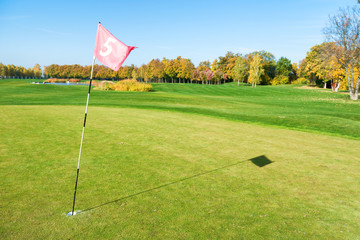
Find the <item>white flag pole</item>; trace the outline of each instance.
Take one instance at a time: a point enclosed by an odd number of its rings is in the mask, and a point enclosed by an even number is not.
[[[76,214],[75,209],[75,203],[76,197],[77,185],[78,181],[80,164],[82,149],[83,142],[87,115],[89,100],[91,88],[92,85],[93,71],[95,60],[95,56],[94,54],[93,59],[91,73],[87,99],[85,113],[83,127],[81,139],[79,155],[77,169],[77,173],[76,177],[74,194],[72,211],[67,214],[68,215],[74,215]]]

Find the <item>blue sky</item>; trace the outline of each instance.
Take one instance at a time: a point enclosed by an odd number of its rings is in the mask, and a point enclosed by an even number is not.
[[[158,0],[144,1],[129,0],[107,1],[66,1],[35,1],[0,0],[0,62],[30,67],[37,63],[43,66],[53,64],[72,64],[91,65],[97,28],[97,23],[101,20],[101,24],[127,45],[138,46],[123,64],[127,65],[134,64],[138,66],[148,62],[154,58],[175,58],[179,56],[190,58],[195,65],[204,60],[212,61],[216,58],[225,55],[227,51],[244,54],[257,50],[263,50],[273,53],[277,59],[283,56],[288,58],[293,62],[297,62],[304,58],[311,47],[324,41],[322,30],[326,25],[330,15],[335,14],[340,7],[356,5],[357,0],[251,0],[240,0],[236,1],[226,0],[219,1],[203,0],[162,1]]]

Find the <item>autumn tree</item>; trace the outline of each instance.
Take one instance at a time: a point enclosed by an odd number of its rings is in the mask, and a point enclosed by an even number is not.
[[[132,72],[132,79],[133,79],[137,80],[138,78],[138,69],[139,68],[135,67]]]
[[[262,61],[261,63],[264,71],[261,77],[260,83],[265,84],[270,84],[271,80],[275,77],[276,69],[276,64],[275,57],[272,53],[264,51],[256,51],[251,53],[246,56],[248,65],[250,66],[250,64],[252,61],[254,56],[258,54],[261,57]]]
[[[212,62],[211,66],[211,70],[214,72],[219,68],[218,60],[216,59]]]
[[[320,45],[321,47],[321,52],[320,56],[321,60],[321,67],[320,65],[321,72],[323,76],[326,80],[324,81],[331,81],[331,85],[332,91],[336,92],[339,90],[341,83],[346,75],[345,70],[339,63],[334,55],[334,52],[341,51],[342,51],[341,47],[339,46],[334,42],[327,42],[329,43],[324,43]],[[325,87],[327,85],[324,85],[324,89]]]
[[[147,73],[147,65],[143,64],[138,70],[138,77],[144,81],[145,82],[149,81],[148,80]]]
[[[1,63],[0,64],[0,76],[6,76],[5,73],[5,65]]]
[[[260,54],[255,54],[250,65],[249,77],[249,81],[252,85],[252,87],[256,87],[256,85],[260,83],[262,75],[264,74],[264,70],[262,62],[262,56],[261,58]]]
[[[190,59],[187,59],[179,57],[175,60],[177,61],[177,76],[179,79],[183,79],[185,83],[185,80],[187,80],[191,79],[192,75],[193,72],[195,68]]]
[[[221,69],[217,69],[214,73],[214,77],[213,77],[216,83],[216,84],[220,84],[222,79],[223,79],[223,75],[224,75],[223,71]]]
[[[150,81],[151,83],[151,78],[152,80],[155,76],[154,71],[155,73],[155,66],[158,60],[159,61],[158,59],[157,59],[152,59],[147,65],[146,74]]]
[[[214,76],[214,73],[209,69],[207,69],[206,71],[205,69],[206,75],[207,84],[211,84],[209,83],[213,80]]]
[[[209,69],[211,68],[210,63],[209,61],[203,61],[201,62],[200,62],[197,68],[200,72],[204,70]]]
[[[167,76],[171,79],[172,83],[174,83],[174,78],[176,78],[177,74],[176,68],[176,64],[175,60],[169,60],[166,64],[164,70]]]
[[[202,83],[203,85],[204,83],[204,82],[207,78],[206,70],[202,70],[199,75],[200,79]]]
[[[194,69],[192,76],[192,80],[199,81],[200,79],[200,73],[198,69]]]
[[[292,78],[291,81],[296,80],[299,76],[299,67],[297,63],[292,63],[292,75],[291,73]]]
[[[354,100],[358,100],[358,93],[360,81],[360,73],[355,81],[355,73],[356,69],[360,67],[360,9],[357,5],[353,7],[339,10],[338,14],[330,17],[329,21],[329,25],[323,30],[328,40],[336,43],[339,48],[334,48],[334,51],[332,53],[336,60],[345,70],[348,84],[350,99]]]
[[[322,81],[325,85],[328,80],[325,79],[326,71],[325,73],[326,69],[324,67],[322,55],[324,50],[325,44],[325,43],[322,44],[313,46],[310,50],[306,55],[305,62],[305,66],[304,70],[308,79],[313,83],[311,84],[315,84]]]
[[[32,70],[33,70],[34,74],[35,77],[37,78],[41,78],[42,74],[41,66],[39,64],[35,64],[35,65]]]
[[[244,57],[240,56],[236,58],[235,64],[232,70],[232,78],[233,80],[238,82],[238,87],[240,84],[240,82],[244,82],[248,74],[248,65],[246,64],[246,60]]]

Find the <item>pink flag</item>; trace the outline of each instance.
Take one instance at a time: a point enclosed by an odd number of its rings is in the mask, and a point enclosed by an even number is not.
[[[128,56],[131,51],[137,47],[128,46],[116,38],[106,29],[99,23],[98,26],[96,41],[94,54],[99,61],[103,64],[115,71],[117,71]]]

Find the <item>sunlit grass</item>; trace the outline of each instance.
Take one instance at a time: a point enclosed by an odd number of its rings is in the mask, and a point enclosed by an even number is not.
[[[0,192],[1,206],[0,233],[2,239],[102,239],[106,238],[117,239],[356,239],[360,234],[359,216],[360,194],[358,141],[355,135],[331,136],[324,126],[318,131],[322,134],[288,130],[286,118],[292,114],[300,126],[298,130],[312,131],[301,119],[307,113],[309,122],[327,125],[336,118],[348,133],[352,128],[345,118],[335,117],[337,115],[348,116],[351,121],[358,122],[357,105],[333,94],[286,87],[236,88],[232,85],[219,86],[155,85],[153,93],[115,93],[92,91],[83,152],[76,209],[86,210],[73,217],[65,216],[71,209],[78,154],[86,96],[86,87],[33,85],[22,83],[7,82],[0,84],[0,114],[2,121],[0,128]],[[250,160],[257,157],[270,159],[272,163],[260,168]],[[276,122],[266,121],[267,117],[284,116]],[[259,118],[256,125],[246,123]],[[339,105],[333,104],[334,99],[339,99]],[[233,113],[232,117],[223,113]]]
[[[237,87],[235,83],[220,85],[170,84],[153,84],[153,92],[148,93],[130,92],[117,92],[93,90],[90,101],[91,106],[124,107],[143,109],[153,109],[196,114],[225,119],[272,126],[337,135],[360,140],[360,101],[350,101],[346,94],[333,93],[329,91],[308,89],[301,89],[295,86],[260,86],[253,88],[246,86]],[[74,105],[85,106],[87,86],[67,86],[33,85],[23,81],[10,81],[0,81],[0,105]]]

